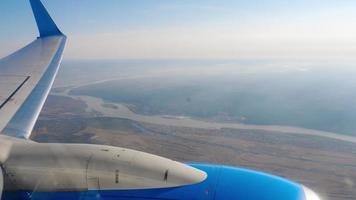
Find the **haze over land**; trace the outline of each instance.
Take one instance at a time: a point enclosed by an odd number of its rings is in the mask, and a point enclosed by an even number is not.
[[[192,117],[199,119],[223,122],[235,122],[247,124],[292,126],[350,135],[356,135],[356,101],[356,70],[351,63],[330,63],[319,61],[304,61],[300,62],[265,60],[252,61],[248,60],[232,61],[177,61],[173,60],[145,61],[108,61],[101,63],[99,68],[95,68],[94,64],[76,63],[79,65],[68,70],[73,72],[80,71],[85,71],[98,77],[105,76],[100,82],[86,86],[89,81],[81,81],[85,86],[73,88],[70,94],[98,97],[108,101],[126,104],[135,112],[147,115],[168,115]],[[64,73],[67,78],[71,73]],[[76,81],[80,83],[80,76]]]

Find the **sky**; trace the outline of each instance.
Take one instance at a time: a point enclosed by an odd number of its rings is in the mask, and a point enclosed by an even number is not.
[[[62,31],[68,36],[68,43],[65,54],[65,59],[171,59],[240,59],[271,58],[317,58],[354,59],[356,51],[356,1],[350,0],[181,0],[42,0]],[[34,20],[27,0],[0,0],[0,58],[30,42],[38,35]]]

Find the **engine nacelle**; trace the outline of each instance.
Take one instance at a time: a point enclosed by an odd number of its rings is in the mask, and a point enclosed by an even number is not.
[[[157,188],[164,188],[195,184],[204,181],[207,177],[205,172],[184,164],[158,156],[146,153],[128,149],[108,146],[79,144],[45,144],[32,142],[28,141],[16,140],[12,145],[6,160],[2,165],[4,170],[5,182],[5,191],[23,190],[24,191],[74,191],[97,190],[128,189]]]

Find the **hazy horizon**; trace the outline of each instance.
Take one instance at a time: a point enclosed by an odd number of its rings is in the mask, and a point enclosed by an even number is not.
[[[267,2],[258,0],[248,1],[234,1],[228,0],[218,1],[180,1],[176,0],[168,1],[161,0],[155,1],[147,1],[109,0],[101,1],[89,0],[84,3],[80,1],[62,0],[43,0],[45,5],[55,20],[69,39],[65,55],[65,59],[148,59],[156,58],[189,59],[236,59],[247,58],[251,59],[262,58],[301,58],[317,59],[321,58],[348,59],[353,59],[356,45],[356,14],[353,9],[356,5],[355,1],[342,0],[338,1],[322,1],[318,0],[286,1],[273,0]],[[28,2],[24,0],[3,0],[0,9],[0,23],[2,27],[0,31],[0,58],[28,43],[37,36],[37,32]]]

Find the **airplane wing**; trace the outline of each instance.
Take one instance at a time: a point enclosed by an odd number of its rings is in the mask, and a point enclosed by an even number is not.
[[[40,0],[30,0],[31,5],[36,21],[40,35],[38,38],[28,45],[14,53],[0,60],[0,132],[7,135],[22,138],[29,138],[36,121],[52,86],[60,64],[66,41],[66,36],[62,34],[47,12]]]

